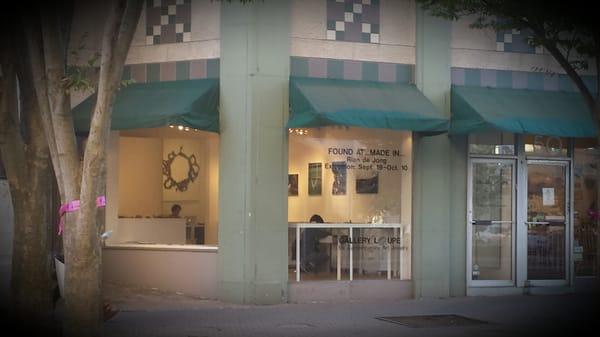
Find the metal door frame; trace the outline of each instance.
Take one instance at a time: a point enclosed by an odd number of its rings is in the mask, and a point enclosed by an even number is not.
[[[499,287],[514,286],[516,279],[516,265],[517,261],[516,256],[516,234],[517,212],[517,160],[511,157],[505,158],[499,158],[468,158],[468,164],[467,187],[467,252],[466,257],[467,263],[466,274],[468,287]],[[479,163],[490,163],[495,164],[499,163],[510,164],[512,167],[512,200],[511,251],[511,280],[472,280],[472,251],[473,247],[472,242],[473,214],[473,205],[472,201],[473,189],[473,165]]]
[[[519,239],[520,250],[522,253],[517,261],[520,273],[519,280],[519,286],[524,286],[528,281],[530,286],[564,286],[572,283],[572,264],[571,253],[573,216],[572,212],[573,202],[572,190],[573,191],[571,172],[572,159],[568,158],[546,158],[548,159],[536,158],[532,159],[528,158],[522,162],[521,175],[523,188],[521,190],[520,195],[522,214],[518,221],[517,232],[516,234]],[[530,164],[539,165],[546,165],[563,166],[565,169],[565,266],[565,278],[558,280],[529,280],[527,273],[528,247],[528,232],[527,221],[528,207],[527,203],[528,183],[528,168]]]

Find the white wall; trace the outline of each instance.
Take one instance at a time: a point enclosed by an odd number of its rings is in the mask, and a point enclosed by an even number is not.
[[[475,17],[466,17],[452,23],[452,39],[451,43],[452,53],[452,67],[487,69],[522,71],[530,72],[534,71],[534,67],[539,67],[547,69],[557,73],[564,73],[564,71],[548,52],[545,51],[541,54],[531,54],[508,52],[501,52],[496,50],[496,32],[491,29],[471,29],[468,25],[475,20]],[[595,75],[595,65],[591,61],[589,70],[580,73]]]
[[[377,212],[386,209],[389,217],[386,222],[409,224],[411,217],[411,181],[412,159],[411,137],[409,132],[353,128],[348,130],[343,128],[318,128],[309,130],[309,136],[289,135],[289,174],[299,174],[298,189],[298,196],[288,196],[288,218],[290,222],[308,222],[312,214],[320,214],[326,222],[335,222],[340,223],[350,221],[354,223],[368,223]],[[396,149],[400,150],[402,157],[386,157],[387,164],[398,166],[398,171],[379,171],[379,189],[377,194],[356,194],[356,178],[369,178],[374,170],[347,169],[346,195],[332,195],[333,173],[327,166],[334,161],[346,161],[346,156],[328,154],[328,147],[357,149],[361,147],[365,148]],[[322,194],[318,196],[308,196],[308,163],[322,163]],[[408,171],[401,171],[401,165],[408,165]]]
[[[150,289],[155,288],[165,291],[177,292],[202,298],[216,299],[216,261],[217,253],[215,249],[204,251],[177,250],[164,248],[160,251],[155,248],[146,249],[116,248],[112,247],[103,249],[103,276],[104,282]]]
[[[119,216],[128,217],[145,216],[157,216],[163,214],[162,207],[163,198],[162,191],[162,173],[161,169],[162,161],[162,139],[158,138],[126,137],[121,137],[119,141],[119,160],[118,164],[119,172],[119,183],[118,187],[119,201]]]
[[[149,217],[169,214],[172,204],[177,203],[182,206],[181,216],[195,216],[197,222],[205,224],[205,244],[217,245],[218,227],[218,148],[219,144],[218,135],[206,132],[180,131],[168,128],[132,130],[112,133],[109,144],[107,172],[107,230],[113,230],[113,234],[107,243],[112,244],[121,242],[119,231],[119,216],[132,217],[138,216]],[[182,193],[169,190],[163,191],[162,161],[167,152],[177,150],[183,144],[184,152],[188,154],[193,146],[200,169],[198,179],[189,186],[186,197],[177,197]],[[168,144],[177,144],[176,149]]]
[[[291,11],[291,56],[295,56],[352,60],[411,64],[415,64],[415,2],[410,0],[380,0],[380,43],[362,43],[326,40],[327,25],[325,0],[293,0]]]

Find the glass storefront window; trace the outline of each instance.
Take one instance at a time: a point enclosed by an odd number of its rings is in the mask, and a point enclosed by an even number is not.
[[[306,130],[290,130],[289,139],[288,218],[290,225],[289,254],[290,274],[297,270],[295,249],[296,241],[296,225],[300,223],[300,268],[302,280],[395,278],[410,279],[411,168],[412,164],[412,140],[410,132],[342,127],[323,127]],[[317,228],[309,228],[312,215],[320,216],[323,223]]]
[[[597,233],[598,229],[597,222],[600,215],[598,204],[598,171],[600,168],[600,149],[597,145],[595,140],[576,140],[574,154],[574,230],[573,255],[575,270],[575,276],[591,276],[598,275],[597,264]]]
[[[514,162],[506,160],[502,161],[488,160],[472,163],[472,224],[472,280],[512,280],[512,246],[514,187],[513,181],[514,173]]]
[[[488,132],[486,133],[473,134],[469,135],[469,154],[492,155],[515,155],[515,135],[511,133],[499,132]]]
[[[568,153],[569,139],[567,138],[551,136],[531,135],[524,135],[525,154],[537,157],[567,157]]]
[[[217,245],[218,229],[218,181],[219,159],[219,139],[217,134],[175,126],[162,128],[121,131],[114,147],[109,148],[109,157],[115,161],[114,169],[109,168],[107,176],[108,184],[116,184],[115,190],[118,194],[118,218],[115,223],[107,223],[107,228],[113,231],[107,244]]]

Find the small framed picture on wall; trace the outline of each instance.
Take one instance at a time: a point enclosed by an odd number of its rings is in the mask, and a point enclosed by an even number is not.
[[[298,174],[288,174],[288,196],[298,196]]]
[[[309,163],[309,168],[308,166],[309,171],[308,184],[308,194],[312,196],[321,195],[322,193],[322,163]]]

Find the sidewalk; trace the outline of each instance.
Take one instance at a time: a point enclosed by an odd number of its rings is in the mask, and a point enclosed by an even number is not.
[[[396,301],[364,301],[341,304],[335,303],[285,304],[268,306],[236,305],[197,299],[180,294],[165,293],[155,290],[113,288],[106,291],[106,298],[121,311],[104,325],[105,336],[180,336],[184,337],[219,336],[329,336],[546,336],[560,335],[567,336],[596,336],[598,328],[597,317],[592,316],[592,307],[598,309],[598,295],[567,295],[480,297],[467,297],[444,299],[427,299]],[[483,324],[443,327],[410,327],[377,319],[375,317],[429,315],[436,314],[453,314],[483,321]]]

